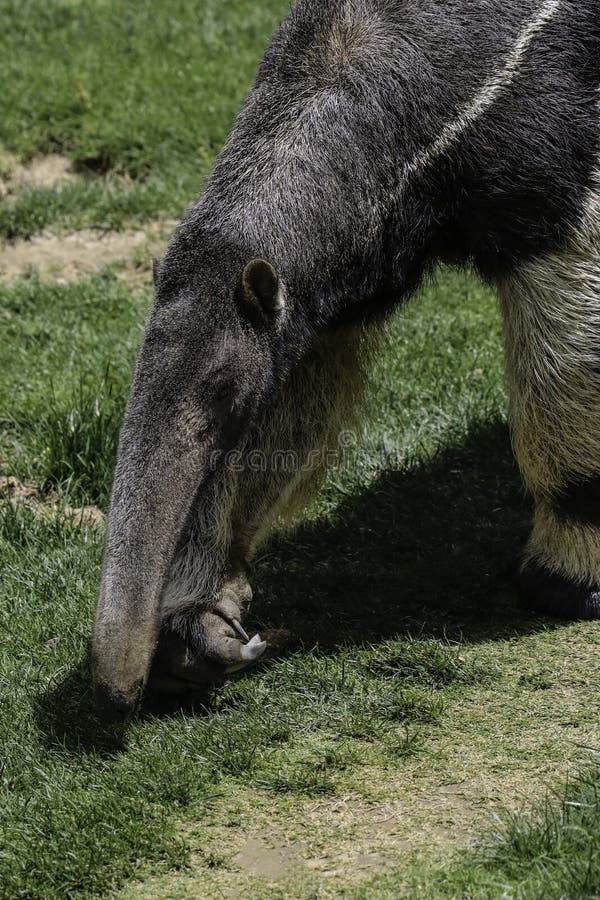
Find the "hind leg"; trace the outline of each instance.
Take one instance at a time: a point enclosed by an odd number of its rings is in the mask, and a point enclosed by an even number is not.
[[[507,344],[507,364],[514,449],[525,481],[535,503],[534,526],[520,568],[519,589],[522,600],[536,610],[567,618],[600,618],[600,198],[591,203],[580,229],[561,253],[531,262],[500,286]]]

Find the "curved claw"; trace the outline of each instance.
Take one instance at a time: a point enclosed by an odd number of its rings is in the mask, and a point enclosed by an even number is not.
[[[260,635],[256,634],[247,644],[240,647],[240,661],[229,666],[226,670],[227,675],[243,670],[262,657],[267,647],[266,641],[262,641]]]
[[[231,618],[226,615],[217,607],[214,611],[222,617],[246,644],[251,641],[248,635],[237,618]]]
[[[239,607],[229,599],[222,599],[217,606],[210,610],[194,610],[179,619],[163,624],[150,678],[150,687],[159,691],[171,693],[182,693],[224,678],[249,666],[262,657],[268,645],[257,635],[250,639],[239,620]]]
[[[241,658],[249,663],[257,660],[263,655],[266,649],[267,645],[266,641],[262,641],[258,634],[251,639],[247,645],[241,647]]]

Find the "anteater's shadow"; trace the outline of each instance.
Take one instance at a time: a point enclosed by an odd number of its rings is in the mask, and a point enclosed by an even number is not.
[[[86,659],[61,679],[53,680],[41,696],[34,698],[34,711],[38,728],[48,746],[63,751],[65,750],[75,755],[92,753],[104,758],[116,756],[125,746],[126,727],[122,723],[108,724],[99,720],[96,712],[90,678],[89,660]]]
[[[507,427],[499,423],[474,429],[465,440],[449,446],[429,463],[405,469],[373,472],[369,487],[337,504],[331,518],[305,522],[290,535],[276,535],[254,563],[253,572],[255,595],[252,624],[257,628],[284,628],[290,635],[280,654],[305,646],[332,653],[340,644],[375,642],[399,635],[444,636],[451,639],[488,640],[549,626],[517,606],[510,575],[527,534],[531,513],[513,457]],[[121,730],[107,730],[95,719],[86,664],[55,685],[38,702],[38,723],[52,743],[108,754],[118,751],[123,736]],[[211,710],[206,698],[200,698],[193,708],[205,714]],[[172,705],[150,708],[150,713],[172,711]]]
[[[474,429],[465,441],[448,446],[429,463],[402,471],[387,470],[375,474],[368,488],[348,497],[336,510],[331,520],[303,524],[289,537],[275,537],[256,562],[253,582],[258,595],[254,611],[259,624],[275,624],[290,630],[292,647],[299,642],[326,650],[342,643],[377,641],[401,634],[426,634],[478,641],[536,629],[541,623],[517,605],[512,583],[514,568],[530,527],[531,511],[511,449],[508,429],[502,422]]]

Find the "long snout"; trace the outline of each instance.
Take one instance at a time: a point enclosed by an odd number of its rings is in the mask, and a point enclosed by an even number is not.
[[[132,465],[131,457],[123,460],[119,468],[113,498],[93,642],[93,676],[99,704],[108,712],[129,713],[135,708],[142,694],[157,643],[160,624],[159,607],[161,594],[186,518],[191,500],[203,475],[198,452],[170,445],[162,448],[151,460]]]
[[[135,414],[130,411],[125,419],[111,502],[107,538],[93,642],[93,675],[98,701],[105,712],[127,714],[135,708],[142,694],[157,643],[160,624],[160,597],[192,503],[199,486],[210,476],[208,463],[202,449],[173,414],[149,409],[142,410],[138,407]]]
[[[247,405],[235,391],[236,375],[231,364],[224,367],[214,343],[192,336],[189,311],[178,314],[171,307],[162,318],[157,312],[150,324],[138,362],[130,400],[123,425],[109,513],[108,530],[92,648],[93,681],[100,706],[108,715],[126,716],[134,710],[143,692],[159,638],[161,596],[196,497],[214,475],[215,464],[247,420]],[[217,347],[231,359],[231,348],[224,347],[222,337]]]

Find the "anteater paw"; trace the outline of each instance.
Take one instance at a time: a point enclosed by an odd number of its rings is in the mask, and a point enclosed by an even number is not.
[[[189,610],[174,617],[163,624],[149,680],[149,688],[166,693],[186,693],[223,679],[228,675],[248,667],[262,657],[268,645],[257,634],[251,639],[242,626],[239,605],[230,597],[224,597],[211,609]]]
[[[600,585],[591,586],[577,582],[533,562],[527,562],[519,571],[516,578],[519,599],[524,605],[537,612],[569,620],[587,620],[600,618]]]

